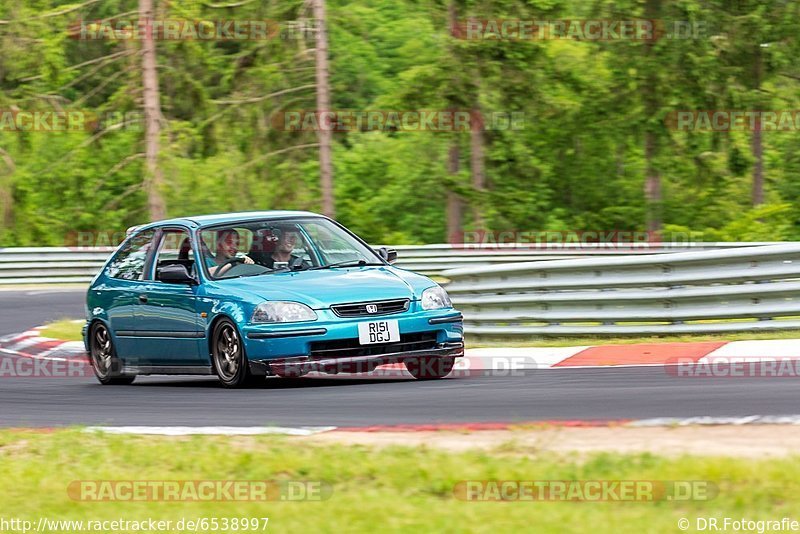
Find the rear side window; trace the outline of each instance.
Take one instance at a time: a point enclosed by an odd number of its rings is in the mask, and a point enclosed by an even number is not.
[[[127,280],[141,280],[144,269],[146,258],[152,244],[155,233],[155,230],[148,230],[138,234],[126,242],[108,266],[106,272],[109,277]]]

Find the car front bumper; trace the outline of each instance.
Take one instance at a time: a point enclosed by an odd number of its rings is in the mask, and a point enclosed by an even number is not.
[[[443,310],[408,312],[399,314],[351,319],[345,319],[322,314],[318,321],[280,325],[247,325],[242,329],[247,354],[254,372],[265,370],[268,375],[271,368],[280,371],[285,369],[303,373],[311,371],[337,372],[365,372],[385,363],[400,363],[410,358],[429,357],[459,357],[464,355],[463,330],[463,318],[457,310]],[[358,345],[358,323],[376,320],[397,320],[403,342],[382,347],[379,354],[364,354],[371,345],[362,346]],[[333,351],[317,350],[324,343],[343,343],[347,348]],[[425,336],[425,346],[420,346],[418,342],[407,342],[406,336]]]
[[[284,376],[299,376],[311,372],[320,372],[329,374],[348,373],[362,373],[369,372],[381,365],[400,363],[419,358],[455,358],[464,356],[464,344],[461,342],[439,343],[433,348],[414,351],[395,352],[376,355],[315,359],[304,357],[277,359],[266,361],[250,361],[251,371],[255,374],[274,374]]]

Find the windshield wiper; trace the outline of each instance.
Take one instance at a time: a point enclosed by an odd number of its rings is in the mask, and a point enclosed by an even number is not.
[[[372,266],[381,266],[384,264],[378,263],[368,263],[366,260],[362,259],[357,261],[349,260],[321,266],[312,267],[306,270],[317,270],[335,268],[358,267],[371,265]]]

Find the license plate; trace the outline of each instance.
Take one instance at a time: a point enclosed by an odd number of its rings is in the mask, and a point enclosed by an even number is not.
[[[399,327],[397,320],[388,320],[384,321],[377,321],[361,323],[358,324],[359,337],[359,341],[362,345],[382,343],[387,343],[400,341]]]

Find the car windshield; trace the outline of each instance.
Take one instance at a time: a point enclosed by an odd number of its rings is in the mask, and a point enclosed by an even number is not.
[[[216,226],[200,230],[201,253],[207,274],[213,279],[219,279],[261,275],[279,272],[341,268],[368,265],[385,265],[379,256],[350,233],[328,219],[320,218],[294,218],[290,219],[269,219]]]

